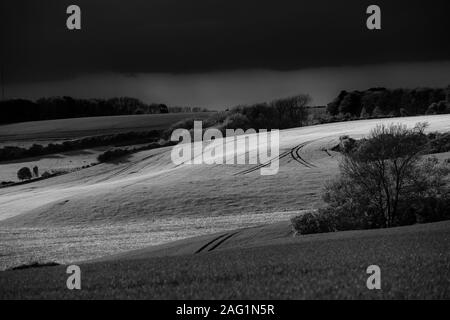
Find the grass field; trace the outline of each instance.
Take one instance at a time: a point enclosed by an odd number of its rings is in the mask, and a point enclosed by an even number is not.
[[[248,227],[269,223],[288,220],[292,213],[316,208],[322,204],[321,193],[323,183],[337,172],[339,154],[324,150],[335,144],[339,136],[346,134],[355,137],[363,137],[377,124],[401,122],[411,126],[420,121],[429,121],[431,130],[450,131],[450,115],[441,115],[392,119],[368,120],[329,124],[285,130],[280,133],[280,153],[289,155],[280,160],[280,172],[273,176],[261,176],[259,170],[246,172],[252,165],[187,165],[175,166],[170,159],[171,148],[163,148],[137,153],[118,163],[103,164],[69,174],[25,185],[0,189],[0,269],[27,262],[52,260],[65,263],[85,259],[97,258],[107,255],[145,247],[187,237],[235,229],[240,223]],[[303,165],[289,154],[289,150],[301,146],[298,152],[304,160],[313,163],[314,168]]]
[[[80,150],[64,153],[47,155],[38,157],[27,158],[0,163],[0,181],[18,181],[17,173],[20,168],[25,167],[33,168],[34,166],[38,166],[40,174],[46,172],[50,172],[54,170],[61,171],[70,171],[82,168],[84,166],[91,165],[98,162],[97,157],[110,147],[99,147],[97,148]]]
[[[177,122],[187,118],[204,119],[210,116],[212,112],[204,112],[200,113],[183,113],[161,114],[132,115],[96,117],[52,120],[28,122],[18,123],[0,126],[0,147],[6,145],[28,146],[33,143],[38,143],[45,144],[56,141],[79,138],[88,136],[103,135],[128,132],[133,131],[145,131],[165,129]]]
[[[264,240],[273,240],[271,245],[248,241],[256,234],[253,229],[240,231],[249,234],[244,246],[202,251],[196,254],[186,254],[186,250],[181,251],[182,255],[147,257],[145,251],[134,257],[125,257],[80,265],[82,272],[82,288],[78,291],[71,291],[66,289],[66,266],[0,272],[0,299],[13,298],[37,299],[46,298],[54,299],[69,298],[92,299],[271,299],[375,299],[379,298],[400,299],[450,299],[450,222],[439,223],[391,229],[335,233],[293,238],[286,226],[276,225],[272,233],[269,226],[264,231],[271,235]],[[381,268],[381,290],[370,291],[366,288],[367,267],[375,264]],[[201,244],[209,239],[190,242]],[[190,241],[184,241],[184,247],[189,246]]]

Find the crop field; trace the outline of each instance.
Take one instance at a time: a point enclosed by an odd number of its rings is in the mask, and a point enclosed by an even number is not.
[[[171,162],[171,147],[137,153],[117,163],[102,164],[65,175],[28,184],[0,189],[0,270],[31,261],[55,261],[64,263],[100,257],[133,249],[137,249],[178,239],[234,229],[241,226],[248,227],[288,220],[294,214],[319,207],[322,203],[321,192],[324,182],[337,174],[339,154],[329,150],[343,134],[358,138],[368,134],[379,123],[403,123],[411,127],[418,122],[428,121],[430,131],[450,131],[450,115],[430,116],[360,121],[327,124],[280,131],[280,168],[278,174],[271,176],[261,176],[258,168],[252,165],[176,165]],[[236,150],[246,154],[248,150]]]
[[[71,291],[66,289],[66,266],[60,266],[0,272],[0,298],[53,299],[222,299],[417,299],[450,299],[450,222],[439,223],[390,229],[345,232],[334,234],[294,237],[282,226],[273,231],[264,230],[275,238],[271,245],[255,244],[246,247],[220,248],[198,253],[156,257],[146,257],[145,252],[132,259],[112,259],[82,265],[82,290]],[[367,267],[376,263],[381,268],[382,290],[366,290]]]
[[[100,117],[78,118],[28,122],[18,123],[0,126],[0,147],[5,145],[28,146],[33,143],[47,144],[51,142],[70,139],[80,138],[88,136],[103,135],[128,132],[133,131],[147,131],[165,129],[177,122],[188,118],[205,119],[211,115],[209,111],[199,113],[181,113],[159,114],[135,115],[111,116]]]
[[[92,164],[97,163],[97,156],[109,148],[107,147],[99,147],[97,148],[80,150],[58,154],[54,154],[5,162],[0,163],[0,181],[18,181],[17,173],[20,168],[25,167],[33,168],[34,166],[38,166],[40,174],[47,172],[57,171],[70,172]]]

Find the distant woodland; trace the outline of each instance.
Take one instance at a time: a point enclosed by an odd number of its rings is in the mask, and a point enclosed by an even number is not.
[[[330,116],[348,118],[365,118],[385,116],[409,116],[429,114],[437,114],[450,113],[450,86],[445,89],[441,88],[394,89],[378,88],[372,88],[365,91],[342,91],[332,102],[327,105],[327,114]]]
[[[147,104],[135,98],[126,97],[122,97],[107,99],[78,99],[65,96],[63,97],[56,97],[42,98],[34,101],[23,99],[15,99],[0,101],[0,124],[4,124],[29,121],[47,120],[69,118],[123,115],[148,114],[184,112],[196,112],[205,111],[204,109],[187,107],[169,107],[164,104]]]
[[[387,89],[383,88],[373,88],[363,91],[341,91],[337,97],[326,106],[326,112],[315,114],[310,113],[314,108],[305,109],[310,100],[307,95],[300,95],[270,102],[251,105],[231,107],[227,115],[238,113],[240,118],[233,122],[245,122],[243,126],[254,125],[258,128],[270,122],[269,128],[283,128],[313,124],[358,119],[450,113],[450,85],[446,88]],[[85,117],[146,114],[192,112],[203,112],[208,110],[204,108],[175,106],[169,107],[164,104],[147,104],[135,98],[125,97],[106,99],[79,99],[66,97],[58,97],[42,98],[35,101],[20,99],[0,101],[0,124],[30,121]],[[242,119],[242,115],[246,117],[249,121]]]

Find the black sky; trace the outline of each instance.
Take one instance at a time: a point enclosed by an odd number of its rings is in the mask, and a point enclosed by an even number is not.
[[[109,72],[126,74],[143,73],[190,73],[258,69],[279,70],[291,70],[320,67],[369,65],[378,63],[450,60],[450,0],[444,0],[380,0],[374,1],[356,0],[334,1],[316,0],[312,1],[292,0],[277,1],[259,0],[136,0],[132,1],[114,0],[27,0],[2,0],[3,29],[2,52],[6,84],[17,83],[62,80],[77,76]],[[369,4],[378,4],[382,10],[382,30],[373,32],[365,28],[366,17],[365,10]],[[71,4],[80,5],[82,12],[82,31],[70,31],[66,29],[66,7]]]

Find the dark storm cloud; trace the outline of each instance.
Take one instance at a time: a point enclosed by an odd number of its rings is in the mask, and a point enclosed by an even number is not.
[[[10,83],[55,80],[86,74],[112,72],[132,75],[136,73],[183,73],[255,69],[288,70],[316,67],[416,61],[443,60],[450,58],[450,42],[448,36],[450,25],[448,0],[421,1],[417,0],[375,1],[382,9],[382,31],[370,32],[365,27],[365,9],[374,1],[356,0],[337,1],[327,0],[302,1],[234,0],[137,0],[133,1],[111,0],[46,0],[38,1],[4,0],[2,10],[3,20],[2,58],[5,70],[5,82]],[[78,4],[82,10],[82,31],[67,31],[65,24],[67,6],[71,4]]]

